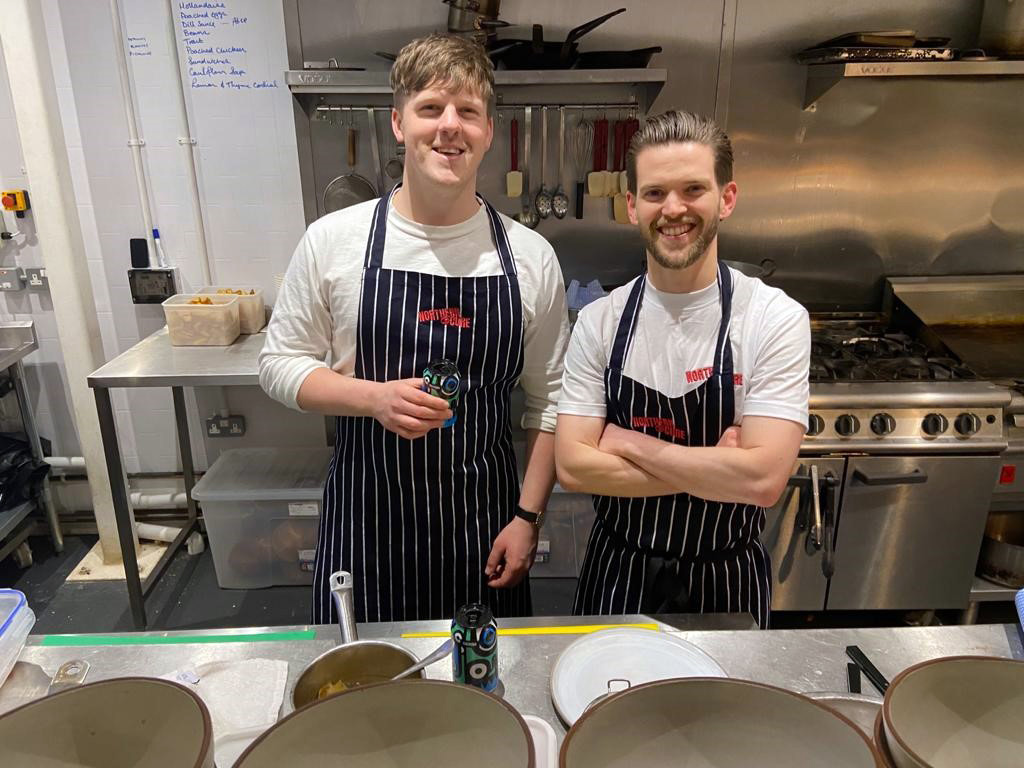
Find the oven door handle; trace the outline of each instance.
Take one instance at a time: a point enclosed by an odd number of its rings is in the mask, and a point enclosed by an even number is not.
[[[880,474],[870,475],[858,468],[853,471],[854,480],[868,486],[884,486],[918,484],[922,484],[928,481],[928,475],[924,473],[917,467],[910,473]]]

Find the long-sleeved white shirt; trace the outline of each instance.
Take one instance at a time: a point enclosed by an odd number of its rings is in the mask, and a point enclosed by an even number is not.
[[[328,366],[342,375],[354,376],[358,320],[365,250],[376,200],[331,213],[312,223],[298,244],[276,302],[267,331],[267,338],[259,359],[260,384],[271,397],[298,411],[297,396],[303,380],[315,369]],[[516,264],[522,303],[524,335],[524,364],[520,382],[527,399],[521,427],[553,432],[569,330],[562,273],[551,245],[540,235],[501,214]],[[478,277],[503,273],[485,210],[482,206],[468,220],[452,226],[424,226],[402,216],[392,206],[389,210],[383,267],[453,277]]]

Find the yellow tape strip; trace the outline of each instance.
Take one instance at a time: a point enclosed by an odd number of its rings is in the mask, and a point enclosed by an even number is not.
[[[617,628],[632,628],[659,631],[659,625],[652,623],[633,623],[629,624],[574,625],[551,627],[521,628],[512,628],[498,629],[498,634],[506,636],[548,635],[587,634],[602,630]],[[449,636],[450,632],[422,632],[418,633],[403,633],[400,637],[404,639],[427,638],[441,638]]]

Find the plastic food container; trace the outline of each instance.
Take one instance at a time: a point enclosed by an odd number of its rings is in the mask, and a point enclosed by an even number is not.
[[[223,588],[251,589],[280,585],[311,584],[321,503],[333,449],[259,448],[224,451],[193,489],[193,496],[202,506],[218,583]]]
[[[234,342],[240,334],[239,308],[236,296],[203,296],[210,300],[211,304],[190,304],[198,296],[191,294],[178,294],[162,302],[171,343],[176,346],[227,346]]]
[[[196,294],[214,296],[233,295],[238,303],[241,334],[251,334],[259,332],[264,326],[266,319],[263,289],[255,286],[221,285],[219,286],[202,286]],[[229,293],[233,291],[242,291],[243,294]]]
[[[25,595],[20,590],[0,589],[0,687],[4,683],[16,661],[36,620],[34,613],[28,605]]]

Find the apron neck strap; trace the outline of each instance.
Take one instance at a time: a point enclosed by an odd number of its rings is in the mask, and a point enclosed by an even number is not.
[[[611,355],[609,361],[609,367],[618,370],[622,369],[634,336],[647,279],[646,270],[636,279],[627,299],[623,312],[619,319]],[[726,266],[719,260],[717,276],[722,314],[714,357],[714,374],[727,373],[731,378],[733,371],[731,346],[728,342],[733,288],[731,274]],[[733,393],[731,387],[727,387],[729,394]]]
[[[389,194],[379,199],[374,211],[364,258],[364,269],[382,269],[386,234],[388,213],[392,199],[402,185],[398,183]],[[477,199],[486,211],[493,241],[497,250],[504,274],[508,276],[515,276],[517,272],[507,233],[498,212],[485,200],[477,194]]]

